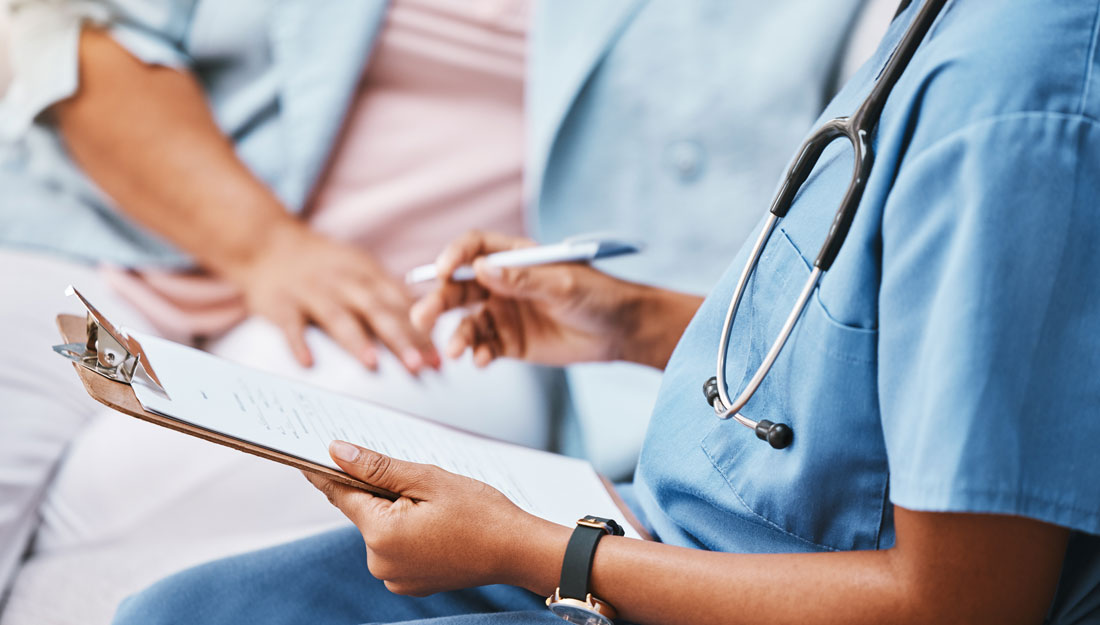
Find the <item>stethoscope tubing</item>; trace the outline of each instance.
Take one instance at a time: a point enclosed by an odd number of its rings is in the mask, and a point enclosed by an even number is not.
[[[704,393],[719,419],[732,419],[756,431],[758,437],[779,449],[788,447],[794,434],[788,425],[750,419],[740,413],[758,390],[777,360],[825,273],[829,270],[850,230],[874,162],[872,139],[887,98],[947,0],[928,0],[904,35],[869,94],[852,116],[835,118],[826,122],[803,143],[772,204],[768,217],[741,273],[726,313],[719,343],[715,377],[704,383]],[[748,283],[779,221],[784,218],[793,204],[796,194],[808,178],[823,152],[832,142],[841,138],[848,139],[855,155],[853,173],[846,193],[831,223],[825,240],[813,264],[811,272],[778,335],[753,375],[734,400],[730,397],[725,377],[727,352],[734,321]]]
[[[719,400],[722,406],[715,405],[716,416],[721,419],[733,418],[747,427],[756,428],[759,423],[740,414],[740,410],[745,406],[761,385],[793,331],[815,290],[823,273],[820,268],[814,267],[808,279],[804,285],[793,308],[784,323],[777,338],[772,344],[759,367],[739,395],[735,401],[730,398],[727,385],[723,383],[718,384]],[[730,306],[726,316],[729,321],[721,337],[719,357],[717,365],[718,379],[721,380],[725,367],[726,354],[733,318],[736,313],[737,306]]]

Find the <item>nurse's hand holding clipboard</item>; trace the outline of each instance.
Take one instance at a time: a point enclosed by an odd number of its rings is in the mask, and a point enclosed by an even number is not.
[[[557,545],[563,545],[569,535],[569,529],[524,512],[499,491],[485,483],[443,470],[436,466],[398,460],[346,442],[333,441],[328,452],[341,469],[360,480],[402,495],[394,502],[308,472],[305,477],[356,525],[363,536],[369,570],[394,593],[418,596],[465,587],[501,583],[521,585],[549,592],[550,576],[538,573],[553,570]],[[532,547],[517,558],[516,545]]]

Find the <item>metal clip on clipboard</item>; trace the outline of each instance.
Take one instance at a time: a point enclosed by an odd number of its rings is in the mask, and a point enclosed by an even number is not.
[[[396,495],[365,483],[343,472],[201,426],[187,420],[147,410],[138,397],[139,387],[170,400],[161,380],[153,370],[147,353],[137,339],[120,330],[78,292],[70,286],[65,292],[77,296],[87,311],[83,320],[79,315],[63,314],[57,316],[58,327],[66,344],[54,346],[54,350],[72,363],[86,391],[91,398],[118,412],[158,426],[328,478],[392,500]]]
[[[82,343],[71,343],[53,346],[54,352],[103,377],[130,385],[137,382],[168,396],[139,342],[114,326],[92,304],[70,285],[66,290],[66,295],[75,295],[86,309],[86,340]]]

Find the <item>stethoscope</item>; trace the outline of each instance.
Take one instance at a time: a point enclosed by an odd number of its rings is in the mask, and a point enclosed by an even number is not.
[[[788,425],[765,420],[755,421],[739,413],[759,388],[778,357],[821,279],[836,257],[851,226],[873,164],[871,140],[887,98],[947,0],[928,0],[907,30],[868,96],[852,116],[835,118],[825,123],[806,140],[790,168],[772,204],[768,218],[751,251],[750,257],[741,273],[724,321],[717,357],[717,375],[708,379],[703,386],[704,394],[719,419],[732,418],[754,431],[759,439],[765,440],[775,449],[784,449],[793,441],[793,429]],[[730,399],[725,378],[726,355],[732,327],[748,281],[759,262],[763,250],[778,223],[788,212],[799,189],[809,176],[826,147],[838,138],[845,138],[852,144],[855,165],[851,181],[813,266],[812,270],[779,334],[754,374],[735,400]]]

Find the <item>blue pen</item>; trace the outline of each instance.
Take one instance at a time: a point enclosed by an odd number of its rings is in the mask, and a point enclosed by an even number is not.
[[[586,236],[570,238],[555,244],[499,252],[487,255],[484,260],[494,267],[525,267],[566,262],[586,262],[598,259],[641,252],[644,246],[641,242],[610,238]],[[438,279],[436,265],[430,264],[417,267],[406,273],[405,282],[411,284]],[[463,265],[456,269],[451,278],[455,281],[466,281],[474,279],[475,273],[471,265]]]

